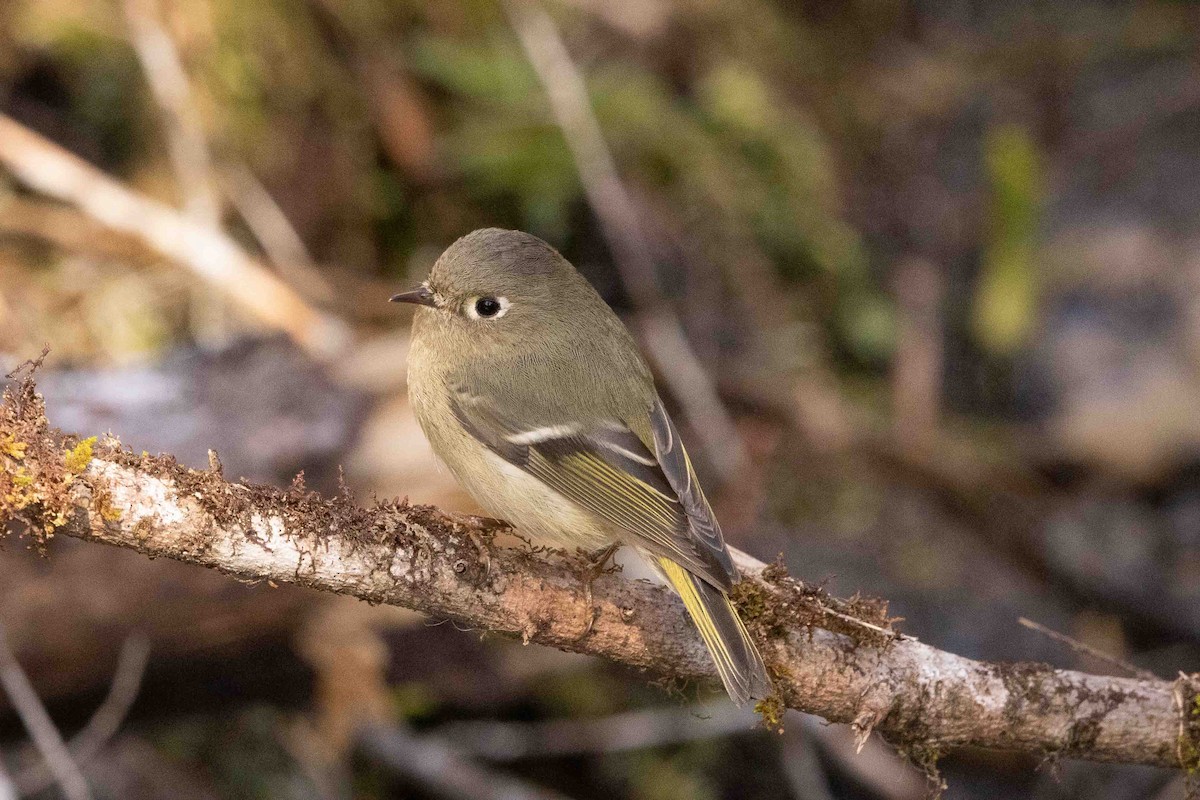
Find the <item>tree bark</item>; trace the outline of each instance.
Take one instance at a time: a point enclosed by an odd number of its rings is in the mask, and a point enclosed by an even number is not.
[[[0,413],[0,520],[37,538],[61,533],[215,569],[243,580],[291,583],[413,609],[467,626],[553,647],[601,656],[674,680],[713,680],[715,671],[681,604],[668,589],[608,573],[587,587],[575,558],[531,548],[494,546],[476,522],[432,508],[394,501],[363,508],[347,495],[323,499],[297,485],[285,491],[225,481],[215,460],[211,471],[180,468],[171,458],[131,454],[108,440],[96,444],[54,434],[29,383],[6,394]],[[899,746],[930,755],[960,744],[1097,760],[1195,768],[1197,760],[1197,683],[1184,677],[1175,682],[1091,675],[1037,664],[983,663],[948,653],[891,631],[881,603],[837,600],[786,576],[779,567],[765,567],[752,565],[734,596],[774,676],[778,696],[759,706],[765,717],[777,718],[785,706],[856,726],[863,738],[874,729]]]

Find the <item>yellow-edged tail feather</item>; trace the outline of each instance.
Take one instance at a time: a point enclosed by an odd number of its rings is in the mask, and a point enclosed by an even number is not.
[[[681,598],[713,659],[719,675],[729,696],[738,705],[746,705],[753,699],[764,699],[772,693],[772,685],[761,656],[727,596],[718,589],[671,560],[659,557],[654,561]]]

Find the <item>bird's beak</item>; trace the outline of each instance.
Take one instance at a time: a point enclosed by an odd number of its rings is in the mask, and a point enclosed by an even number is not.
[[[390,302],[397,303],[407,303],[435,307],[434,293],[426,286],[423,285],[415,289],[394,295],[390,298]]]

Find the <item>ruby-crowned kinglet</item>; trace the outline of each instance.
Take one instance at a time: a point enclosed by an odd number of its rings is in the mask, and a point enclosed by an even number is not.
[[[740,704],[770,695],[771,683],[761,657],[726,594],[739,576],[675,427],[658,396],[650,373],[624,325],[574,267],[544,241],[522,232],[486,229],[464,236],[444,251],[423,286],[390,299],[417,305],[408,368],[409,393],[414,412],[434,450],[470,494],[490,513],[511,522],[520,532],[556,546],[597,549],[616,544],[634,546],[678,592],[710,652],[730,698]]]

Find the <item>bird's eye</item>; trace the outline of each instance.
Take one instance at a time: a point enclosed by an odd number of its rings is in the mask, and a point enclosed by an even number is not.
[[[468,307],[468,315],[474,318],[496,318],[503,315],[507,310],[509,306],[507,298],[501,297],[484,296],[475,299]]]

